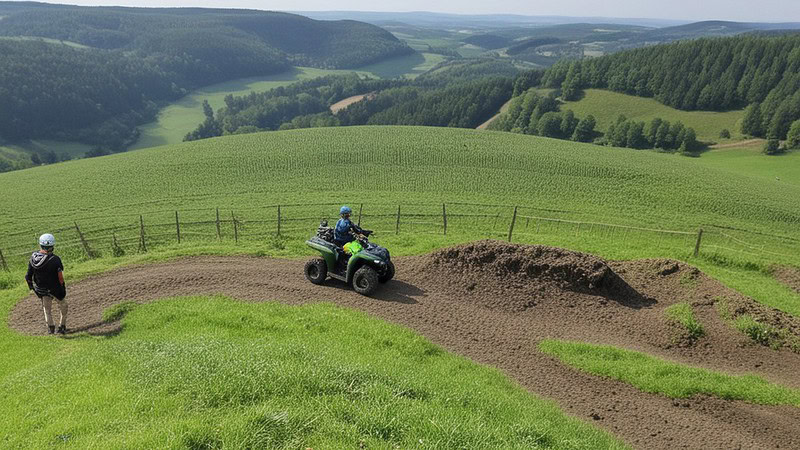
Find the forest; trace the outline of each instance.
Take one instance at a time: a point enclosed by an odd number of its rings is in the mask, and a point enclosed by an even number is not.
[[[560,88],[564,100],[579,99],[584,88],[601,88],[643,97],[652,97],[664,104],[681,110],[698,110],[721,111],[748,107],[741,131],[747,135],[777,140],[785,139],[792,123],[800,118],[800,34],[793,33],[778,35],[750,34],[725,38],[702,39],[649,47],[581,61],[562,61],[546,71],[541,81],[543,87]]]
[[[0,105],[0,143],[42,138],[83,142],[114,151],[123,150],[138,137],[136,126],[152,120],[159,107],[198,87],[234,79],[278,73],[297,65],[325,68],[351,68],[414,51],[386,31],[371,25],[350,21],[317,21],[293,14],[238,10],[115,8],[89,8],[29,3],[6,3],[0,4],[0,11],[4,16],[0,23]]]

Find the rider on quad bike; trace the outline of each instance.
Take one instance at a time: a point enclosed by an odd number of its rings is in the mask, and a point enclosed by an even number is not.
[[[316,235],[306,241],[307,245],[321,253],[322,258],[317,258],[308,262],[305,267],[306,278],[314,284],[321,284],[329,277],[351,284],[357,292],[366,295],[371,295],[380,284],[387,282],[394,277],[395,269],[387,249],[369,242],[368,237],[373,231],[362,229],[349,220],[351,209],[345,206],[340,209],[341,218],[334,228],[329,227],[326,220],[321,223]]]
[[[350,216],[352,212],[351,208],[347,206],[342,206],[340,209],[340,214],[341,218],[338,220],[334,229],[334,241],[337,246],[342,247],[346,244],[356,239],[353,233],[362,234],[363,230],[357,225],[353,224],[350,220]]]

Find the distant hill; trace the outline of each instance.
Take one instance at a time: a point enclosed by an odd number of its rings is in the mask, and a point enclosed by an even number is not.
[[[318,21],[292,14],[260,11],[188,8],[162,8],[82,7],[23,2],[0,2],[0,125],[0,145],[31,139],[55,139],[81,142],[101,147],[101,151],[121,151],[137,138],[136,125],[152,120],[160,105],[198,87],[235,79],[279,73],[298,65],[322,68],[352,68],[415,52],[387,31],[373,25],[352,21]]]

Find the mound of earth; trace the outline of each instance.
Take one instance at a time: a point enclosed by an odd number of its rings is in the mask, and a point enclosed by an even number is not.
[[[74,332],[111,335],[121,330],[121,323],[102,321],[103,310],[121,302],[147,303],[157,299],[198,294],[223,294],[246,301],[279,301],[290,305],[327,301],[411,328],[446,349],[500,369],[533,393],[552,399],[568,413],[599,426],[638,448],[800,448],[800,407],[764,406],[703,396],[677,400],[637,390],[628,384],[579,372],[538,351],[537,344],[543,339],[554,338],[620,346],[685,364],[735,374],[756,374],[770,381],[800,390],[800,355],[785,348],[776,351],[753,342],[719,313],[723,301],[732,317],[746,313],[796,334],[800,331],[800,319],[761,305],[683,263],[668,260],[606,261],[593,256],[547,247],[514,245],[485,241],[442,250],[428,255],[396,259],[397,277],[379,289],[373,298],[362,297],[343,284],[330,280],[321,286],[308,283],[302,274],[305,261],[247,257],[194,257],[168,262],[124,268],[69,284],[69,329]],[[17,303],[8,316],[9,326],[20,333],[39,335],[46,333],[39,301],[30,296]],[[706,334],[691,343],[681,339],[681,327],[669,321],[664,309],[679,302],[688,302]]]
[[[565,300],[564,294],[583,294],[602,297],[628,305],[645,305],[649,301],[633,289],[603,260],[594,256],[558,248],[535,245],[516,245],[495,241],[480,241],[438,251],[418,259],[410,269],[429,284],[438,285],[489,308],[510,311],[523,311],[543,302]]]
[[[779,266],[772,269],[775,278],[795,291],[800,294],[800,268],[784,266]]]

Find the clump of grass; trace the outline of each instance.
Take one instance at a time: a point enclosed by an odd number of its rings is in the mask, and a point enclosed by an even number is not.
[[[10,289],[15,287],[21,282],[21,278],[13,276],[11,272],[7,272],[0,269],[0,290]]]
[[[107,322],[115,321],[120,320],[131,311],[136,308],[138,304],[132,301],[127,301],[115,305],[107,309],[103,313],[103,320]]]
[[[731,305],[726,297],[714,297],[715,302],[715,306],[721,318],[729,325],[746,335],[753,341],[761,345],[767,346],[775,350],[777,350],[784,346],[788,347],[793,352],[800,353],[800,338],[791,334],[787,329],[760,322],[756,318],[749,314],[742,314],[737,316],[731,309]]]
[[[669,319],[683,326],[687,330],[689,339],[695,340],[705,335],[704,329],[701,323],[695,318],[691,305],[687,302],[683,302],[672,305],[664,310]]]
[[[660,394],[673,398],[686,398],[700,394],[710,395],[726,399],[747,401],[751,403],[770,405],[791,405],[800,407],[800,391],[771,383],[758,376],[750,375],[735,376],[709,370],[691,367],[660,359],[643,353],[606,346],[556,340],[545,340],[539,343],[540,350],[557,357],[563,362],[576,368],[598,376],[604,376],[628,383],[645,392]]]
[[[775,350],[781,348],[791,336],[787,330],[757,321],[754,317],[748,314],[745,314],[738,317],[734,320],[734,326],[740,331],[750,337],[751,340],[762,345],[767,346]]]
[[[684,272],[679,279],[680,285],[690,289],[696,288],[698,284],[698,280],[695,274],[688,272]]]

